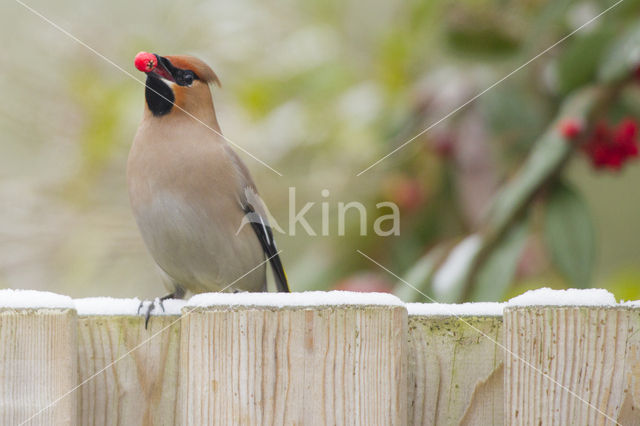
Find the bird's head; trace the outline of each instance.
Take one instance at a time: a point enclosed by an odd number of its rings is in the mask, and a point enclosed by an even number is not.
[[[145,96],[148,109],[154,117],[160,117],[170,113],[185,113],[195,116],[199,119],[209,120],[212,113],[215,122],[215,114],[208,84],[213,83],[220,86],[218,78],[211,68],[205,63],[197,58],[185,55],[161,56],[153,53],[141,52],[135,56],[135,67],[147,75]]]

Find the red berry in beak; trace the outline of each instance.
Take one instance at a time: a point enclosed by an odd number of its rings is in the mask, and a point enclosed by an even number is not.
[[[145,52],[139,52],[135,57],[134,62],[135,66],[139,71],[146,72],[150,72],[156,68],[157,64],[157,59],[155,55],[151,53]]]

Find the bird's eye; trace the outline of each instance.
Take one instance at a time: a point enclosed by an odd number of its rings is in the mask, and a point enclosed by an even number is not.
[[[180,82],[178,83],[182,86],[189,86],[193,83],[194,75],[192,71],[184,71],[180,77]]]

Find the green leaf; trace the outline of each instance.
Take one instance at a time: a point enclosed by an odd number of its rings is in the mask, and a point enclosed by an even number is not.
[[[532,143],[536,141],[542,129],[547,125],[549,118],[548,105],[541,102],[539,95],[530,91],[519,90],[517,84],[513,82],[505,82],[478,99],[483,113],[495,134],[494,139],[503,140],[506,148],[506,155],[517,155],[518,159],[524,156],[523,149],[529,150]]]
[[[547,203],[544,224],[545,239],[553,262],[558,269],[573,286],[580,288],[589,287],[595,258],[595,233],[592,220],[585,201],[578,192],[566,184],[559,182],[553,188]]]
[[[443,246],[436,246],[420,259],[409,270],[406,274],[403,281],[398,282],[394,290],[394,294],[402,300],[406,302],[425,302],[431,300],[424,300],[433,297],[430,288],[431,280],[434,272],[437,266],[446,252]],[[426,294],[429,297],[424,297],[422,293]]]
[[[508,288],[512,281],[528,235],[528,218],[524,218],[512,226],[498,244],[493,249],[481,266],[473,282],[471,301],[498,301],[503,299]]]
[[[563,104],[557,120],[551,124],[546,133],[538,140],[518,173],[497,195],[492,205],[487,219],[489,230],[495,230],[504,229],[520,208],[537,193],[543,182],[564,163],[574,147],[566,141],[558,131],[558,124],[564,117],[570,117],[588,122],[602,93],[599,89],[587,87],[571,95]]]
[[[601,60],[602,54],[609,45],[612,38],[612,32],[608,30],[608,26],[601,29],[584,35],[573,40],[567,48],[557,60],[556,67],[560,92],[567,93],[575,89],[592,81],[596,77]]]
[[[451,25],[447,28],[446,39],[450,47],[457,53],[468,55],[484,57],[490,57],[507,55],[515,53],[519,45],[519,40],[508,33],[499,25],[478,25],[478,21],[472,21],[461,25]]]
[[[625,78],[631,74],[640,62],[640,23],[631,27],[626,33],[613,43],[613,46],[609,49],[609,53],[604,57],[599,70],[599,79],[605,83],[611,83]]]

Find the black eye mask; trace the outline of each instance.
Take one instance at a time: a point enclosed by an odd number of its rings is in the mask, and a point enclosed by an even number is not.
[[[179,68],[173,66],[169,60],[156,54],[160,64],[170,73],[174,80],[177,85],[184,86],[190,86],[193,82],[193,81],[198,79],[197,75],[193,71]]]

